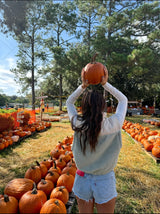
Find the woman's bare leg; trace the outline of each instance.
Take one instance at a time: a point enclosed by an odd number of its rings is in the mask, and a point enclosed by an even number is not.
[[[110,214],[114,213],[115,206],[116,198],[115,198],[111,199],[111,200],[107,202],[102,204],[97,204],[96,202],[97,213],[110,213]]]
[[[87,201],[80,199],[77,197],[76,197],[78,205],[79,213],[93,213],[94,205],[94,200],[91,200],[87,202]]]

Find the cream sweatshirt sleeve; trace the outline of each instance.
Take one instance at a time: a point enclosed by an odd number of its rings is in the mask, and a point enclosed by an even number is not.
[[[116,113],[114,115],[117,117],[120,127],[122,127],[126,114],[128,101],[127,97],[121,92],[117,89],[107,82],[103,87],[104,87],[104,89],[114,96],[118,101],[118,105],[116,109]]]
[[[81,85],[68,97],[68,98],[66,102],[67,108],[68,113],[70,121],[71,121],[73,117],[74,117],[74,120],[76,120],[76,117],[73,116],[76,116],[77,115],[77,111],[74,104],[75,102],[78,98],[84,91],[86,89],[83,89]]]

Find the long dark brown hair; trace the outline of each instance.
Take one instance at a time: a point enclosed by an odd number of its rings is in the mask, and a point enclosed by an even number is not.
[[[95,151],[96,146],[98,142],[98,136],[100,132],[101,128],[101,124],[103,117],[103,113],[105,106],[105,101],[102,94],[99,91],[95,90],[90,91],[86,90],[83,95],[82,100],[82,114],[77,116],[77,119],[81,121],[82,122],[80,126],[77,126],[73,125],[73,120],[71,121],[72,127],[73,130],[79,133],[80,133],[80,145],[83,152],[85,154],[86,147],[87,141],[90,145],[91,151]],[[82,140],[82,136],[83,138],[83,143]]]

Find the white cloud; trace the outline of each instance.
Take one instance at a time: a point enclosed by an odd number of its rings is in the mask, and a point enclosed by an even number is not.
[[[16,63],[14,58],[7,58],[6,61],[10,64],[8,64],[10,68],[12,68],[16,67]]]
[[[2,89],[3,93],[9,96],[15,95],[19,95],[17,93],[20,88],[17,83],[16,83],[14,79],[14,74],[9,70],[12,68],[16,66],[15,59],[13,58],[8,58],[2,61],[0,61],[0,89]]]

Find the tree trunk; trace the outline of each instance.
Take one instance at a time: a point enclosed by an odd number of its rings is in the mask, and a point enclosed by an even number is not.
[[[63,92],[62,89],[62,81],[63,77],[62,79],[62,74],[60,74],[60,80],[59,89],[60,101],[59,106],[59,110],[62,111],[62,96]]]
[[[32,47],[32,84],[31,82],[32,86],[32,110],[35,110],[35,93],[34,78],[34,34],[33,32],[31,41]]]

